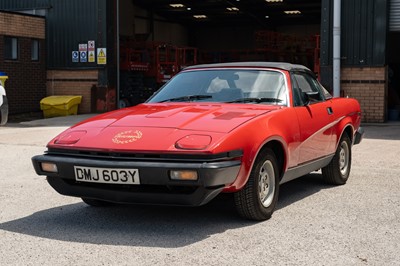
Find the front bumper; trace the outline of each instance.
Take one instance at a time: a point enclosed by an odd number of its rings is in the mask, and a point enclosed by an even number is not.
[[[361,127],[360,126],[356,132],[354,139],[354,143],[353,143],[354,145],[358,144],[362,141],[364,134],[364,129]]]
[[[226,185],[233,183],[239,171],[241,163],[240,159],[235,159],[223,161],[199,162],[193,162],[143,161],[111,160],[92,158],[82,158],[70,156],[62,156],[45,154],[32,157],[33,165],[37,174],[47,176],[48,183],[59,193],[65,195],[85,198],[89,198],[118,203],[156,204],[198,206],[207,203],[222,191]],[[94,167],[103,168],[127,168],[125,169],[134,168],[139,170],[140,181],[140,185],[101,184],[97,183],[80,182],[75,180],[74,166]],[[198,171],[198,180],[192,181],[171,180],[168,172],[172,169],[186,170],[189,169]],[[41,168],[41,162],[48,162],[55,163],[58,169],[58,173],[44,172]]]

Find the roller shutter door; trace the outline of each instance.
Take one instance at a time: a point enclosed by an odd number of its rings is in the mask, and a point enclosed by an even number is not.
[[[392,31],[400,32],[400,0],[391,0],[390,3],[389,23],[389,30]]]

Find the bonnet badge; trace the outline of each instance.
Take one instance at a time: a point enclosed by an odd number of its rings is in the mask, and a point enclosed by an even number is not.
[[[124,131],[117,134],[112,138],[112,141],[117,144],[126,144],[131,143],[136,141],[142,137],[142,132],[138,130],[132,131],[134,130],[127,130],[129,131]]]

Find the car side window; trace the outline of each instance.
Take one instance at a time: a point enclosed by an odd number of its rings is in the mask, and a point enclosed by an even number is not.
[[[305,100],[303,96],[303,93],[317,93],[319,96],[317,102],[322,101],[324,101],[325,98],[322,91],[320,86],[317,80],[310,75],[306,73],[294,73],[293,76],[296,82],[297,87],[294,84],[294,95],[295,105],[296,103],[296,93],[300,94],[300,98],[303,104]],[[295,91],[297,90],[298,92]]]

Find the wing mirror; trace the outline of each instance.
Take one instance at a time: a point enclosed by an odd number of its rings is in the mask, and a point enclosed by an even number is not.
[[[318,92],[301,92],[302,96],[304,104],[304,105],[308,105],[312,102],[317,102],[321,100],[320,96]]]

